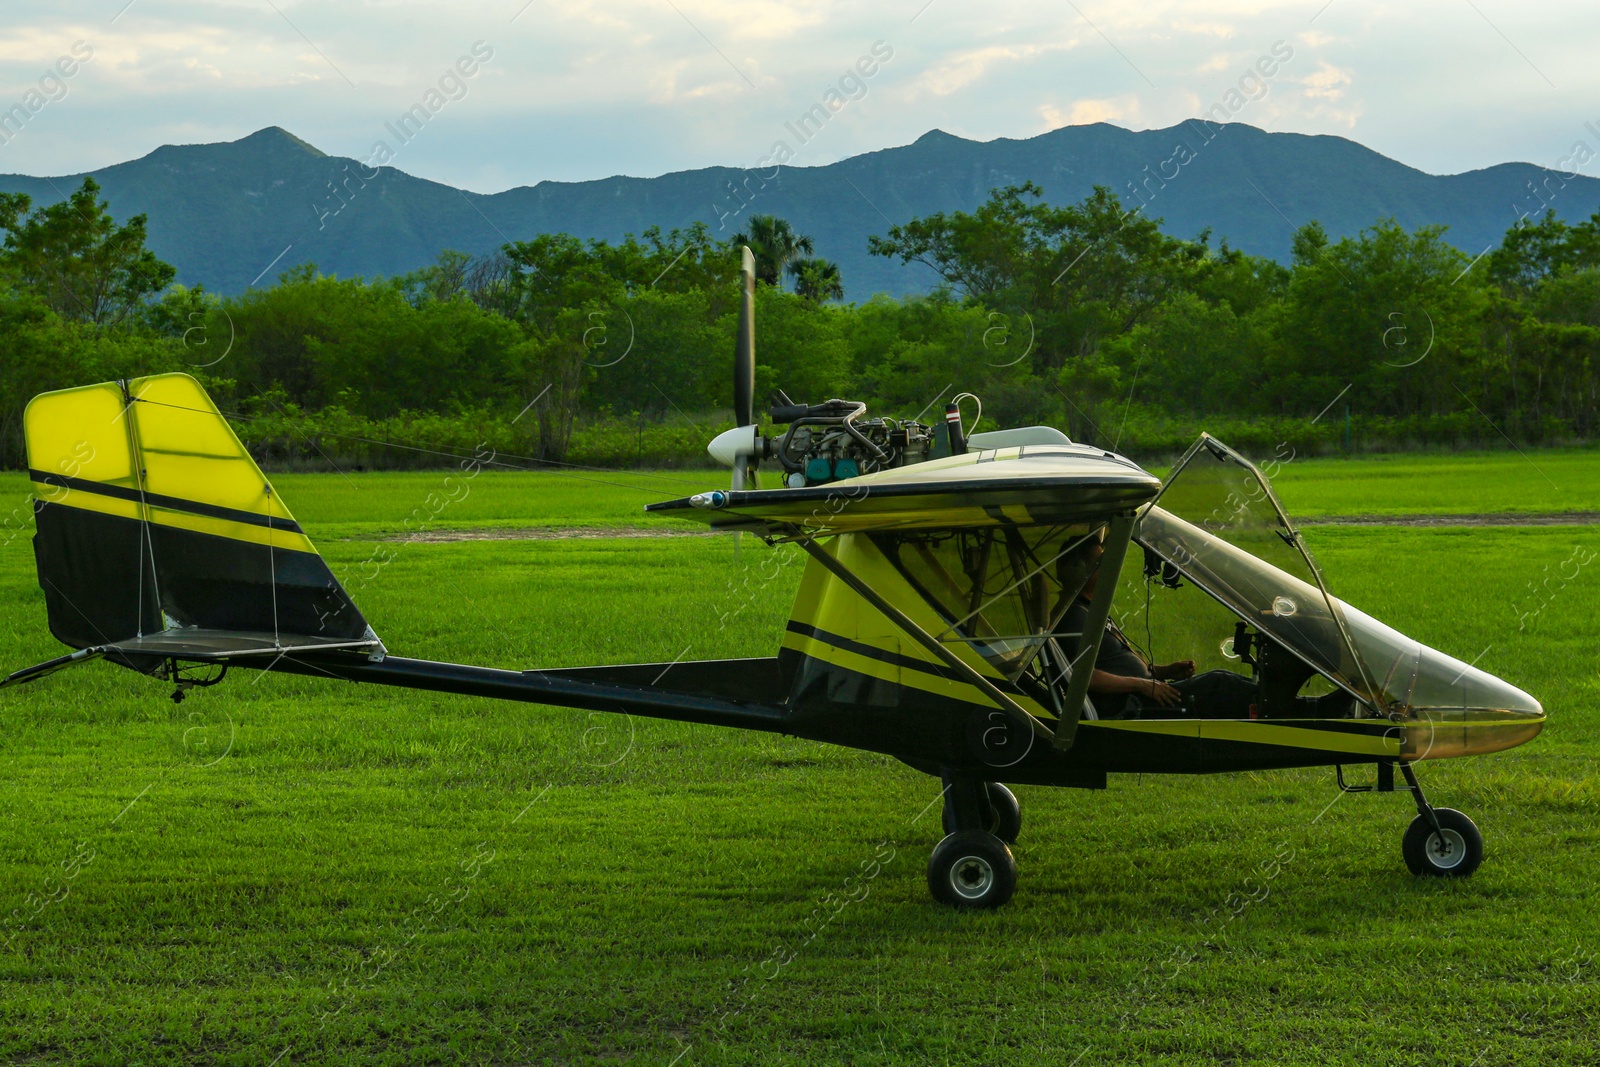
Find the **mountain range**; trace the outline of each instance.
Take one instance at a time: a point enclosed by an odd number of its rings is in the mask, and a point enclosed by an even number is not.
[[[1193,120],[1165,130],[1132,131],[1103,123],[1062,128],[1027,139],[966,140],[935,129],[909,145],[872,152],[823,166],[758,169],[710,167],[647,178],[619,176],[583,182],[546,182],[483,195],[322,151],[276,126],[227,143],[162,146],[141,158],[91,172],[116,218],[148,214],[150,249],[177,267],[179,281],[228,295],[271,282],[283,270],[306,261],[339,276],[395,275],[429,264],[446,247],[477,254],[550,231],[613,240],[658,224],[665,230],[703,220],[719,238],[733,235],[753,212],[777,214],[814,239],[817,254],[839,262],[849,299],[924,291],[936,280],[929,269],[869,256],[866,237],[923,214],[976,208],[994,188],[1031,179],[1053,203],[1075,202],[1103,184],[1183,238],[1205,230],[1243,251],[1286,260],[1294,228],[1315,218],[1337,239],[1390,216],[1408,229],[1427,224],[1448,225],[1447,239],[1472,256],[1494,245],[1520,216],[1538,217],[1548,206],[1570,221],[1586,218],[1600,207],[1600,179],[1513,162],[1455,175],[1428,175],[1343,137],[1268,132],[1240,123],[1216,125]],[[42,177],[0,174],[0,191],[27,192],[38,205],[61,200],[80,184],[83,174]]]

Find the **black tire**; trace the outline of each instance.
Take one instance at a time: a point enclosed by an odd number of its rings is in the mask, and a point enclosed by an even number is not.
[[[1019,802],[1015,796],[1005,785],[995,782],[985,783],[991,811],[984,829],[998,837],[1008,845],[1015,844],[1020,834],[1022,819]],[[946,835],[957,832],[957,827],[952,804],[947,795],[943,806],[942,823]]]
[[[1433,810],[1441,829],[1436,832],[1428,819],[1420,814],[1412,821],[1403,838],[1402,849],[1405,863],[1414,876],[1467,877],[1479,867],[1483,858],[1483,841],[1481,833],[1470,818],[1455,809],[1437,808]]]
[[[1015,892],[1016,870],[1014,858],[1006,844],[994,835],[979,831],[965,831],[948,835],[935,848],[929,861],[927,878],[930,890],[936,901],[962,909],[995,908],[1007,902]]]
[[[1005,785],[995,782],[986,783],[989,800],[997,818],[991,832],[1008,845],[1016,844],[1022,827],[1022,815],[1018,799]]]

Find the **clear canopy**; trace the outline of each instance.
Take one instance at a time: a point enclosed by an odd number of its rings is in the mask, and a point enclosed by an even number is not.
[[[1543,713],[1537,700],[1503,680],[1424,645],[1284,571],[1153,505],[1142,517],[1136,536],[1244,619],[1382,712],[1406,714],[1417,711],[1438,710]]]
[[[1328,594],[1319,570],[1258,469],[1230,449],[1205,436],[1178,465],[1163,492],[1140,518],[1135,538],[1178,568],[1237,615],[1370,705],[1375,713],[1464,722],[1507,714],[1541,716],[1542,708],[1530,695],[1490,674],[1423,645]]]

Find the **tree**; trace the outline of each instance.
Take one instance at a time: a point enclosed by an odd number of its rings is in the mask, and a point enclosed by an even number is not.
[[[1131,330],[1173,292],[1185,286],[1209,255],[1204,239],[1187,242],[1162,234],[1158,222],[1135,210],[1124,211],[1115,195],[1099,185],[1083,201],[1060,208],[1042,202],[1042,189],[1031,183],[995,190],[975,212],[939,213],[891,227],[887,235],[868,238],[872,254],[925,264],[963,296],[1033,325],[1038,341],[1033,358],[1036,371],[1051,376],[1068,361],[1093,354],[1102,338]]]
[[[327,277],[305,264],[285,272],[271,289],[253,289],[220,305],[221,314],[207,318],[208,330],[190,341],[235,339],[225,370],[242,388],[241,400],[278,390],[288,402],[312,411],[334,404],[366,417],[387,418],[408,410],[449,411],[498,402],[508,406],[513,402],[519,370],[509,353],[522,339],[523,331],[503,317],[483,311],[462,295],[411,304],[399,283]],[[191,345],[185,355],[215,358],[211,349]]]
[[[776,287],[792,263],[814,253],[813,241],[809,236],[797,235],[787,221],[771,215],[757,214],[750,217],[748,233],[738,233],[733,239],[734,245],[749,245],[754,257],[757,280]]]
[[[844,293],[840,269],[835,262],[820,258],[803,258],[792,261],[787,268],[796,279],[796,294],[809,300],[820,302],[843,299]]]
[[[1369,410],[1393,415],[1442,414],[1465,407],[1458,390],[1483,357],[1482,336],[1487,293],[1465,275],[1470,258],[1443,240],[1443,226],[1425,226],[1409,232],[1387,218],[1353,236],[1329,244],[1320,227],[1310,223],[1294,236],[1295,264],[1285,299],[1280,336],[1285,362],[1263,378],[1262,397],[1285,414],[1315,413],[1348,386]]]
[[[177,271],[145,248],[147,217],[137,214],[119,228],[103,201],[98,200],[99,185],[87,176],[82,186],[66,200],[28,213],[32,200],[25,194],[0,194],[0,228],[7,232],[0,254],[0,270],[12,276],[19,288],[34,292],[61,318],[91,323],[97,327],[117,325],[143,306],[147,298],[167,288]]]
[[[473,258],[470,254],[446,248],[438,254],[434,264],[400,276],[394,282],[413,306],[420,307],[427,302],[448,300],[467,291],[469,274],[472,270]]]
[[[39,392],[183,368],[180,342],[138,329],[106,331],[85,323],[65,321],[48,308],[36,294],[9,289],[0,283],[0,405],[0,468],[25,466],[22,419],[26,403]],[[0,526],[0,543],[8,535]]]
[[[1600,393],[1600,247],[1600,212],[1583,223],[1567,224],[1548,211],[1534,224],[1522,219],[1508,230],[1500,246],[1486,257],[1486,279],[1493,287],[1485,329],[1497,358],[1483,362],[1476,387],[1484,405],[1509,408],[1507,421],[1516,423],[1524,436],[1535,439],[1543,435],[1543,421],[1553,416],[1581,434],[1592,433],[1596,422],[1596,398]]]

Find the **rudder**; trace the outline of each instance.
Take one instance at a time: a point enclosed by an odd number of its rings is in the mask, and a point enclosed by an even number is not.
[[[189,375],[173,373],[44,393],[31,400],[23,420],[35,497],[35,555],[52,634],[76,649],[193,630],[323,639],[328,642],[376,641],[376,636],[203,388]]]

